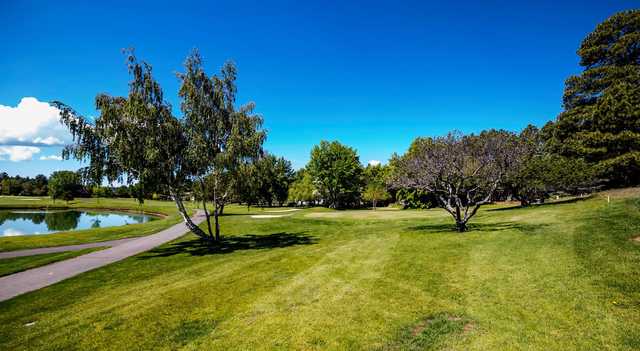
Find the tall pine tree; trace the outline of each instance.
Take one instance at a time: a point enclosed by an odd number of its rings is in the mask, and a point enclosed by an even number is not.
[[[627,185],[640,183],[640,10],[630,10],[613,15],[602,23],[584,39],[578,51],[584,71],[579,75],[570,77],[566,80],[563,101],[564,109],[555,122],[546,126],[545,130],[550,138],[549,144],[553,150],[565,156],[581,158],[595,165],[600,177],[609,181],[610,185]]]

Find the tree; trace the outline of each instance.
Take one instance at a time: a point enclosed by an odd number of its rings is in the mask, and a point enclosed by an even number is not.
[[[595,165],[600,176],[609,180],[609,184],[619,186],[637,184],[640,180],[640,10],[631,10],[615,14],[597,26],[595,30],[585,38],[577,52],[581,59],[580,64],[585,70],[579,75],[570,77],[566,80],[563,100],[564,110],[554,122],[545,127],[545,131],[550,137],[550,147],[559,154],[573,158],[582,158]]]
[[[373,206],[373,210],[376,210],[376,206],[378,201],[387,200],[390,196],[386,190],[385,185],[377,182],[372,182],[367,185],[363,194],[363,198],[367,201],[371,201]]]
[[[231,180],[237,173],[240,166],[261,154],[266,133],[261,129],[263,121],[260,116],[253,114],[254,104],[250,103],[236,110],[234,106],[237,88],[235,83],[237,71],[233,63],[227,62],[222,68],[219,76],[208,77],[202,66],[202,60],[198,52],[194,51],[185,62],[185,73],[179,73],[178,77],[182,82],[179,92],[181,99],[181,108],[184,115],[184,129],[187,136],[186,158],[190,167],[190,174],[200,185],[204,200],[208,198],[210,193],[214,204],[215,233],[214,240],[220,241],[219,214],[231,197],[234,186]],[[209,235],[213,236],[210,219],[210,214],[203,199],[203,206],[208,226]],[[204,177],[212,177],[211,187],[208,187]]]
[[[526,206],[534,201],[543,199],[548,185],[544,174],[540,174],[535,170],[541,166],[540,162],[545,154],[544,145],[544,141],[538,128],[532,125],[528,125],[518,136],[514,146],[518,149],[517,157],[507,170],[502,185],[509,194],[520,201],[522,206]]]
[[[43,196],[47,194],[48,192],[48,181],[45,175],[40,174],[35,177],[34,182],[33,180],[34,186],[33,195],[38,196]]]
[[[48,183],[49,194],[55,202],[56,199],[62,199],[68,202],[74,199],[75,196],[81,187],[81,178],[76,172],[68,171],[57,171],[52,173]]]
[[[287,201],[289,188],[293,180],[294,172],[290,162],[283,157],[280,157],[275,159],[272,185],[272,189],[274,198],[278,203],[281,206]]]
[[[372,203],[374,211],[378,202],[386,200],[390,198],[390,195],[387,191],[386,184],[389,172],[389,167],[378,164],[379,165],[374,165],[368,164],[363,173],[366,185],[365,190],[363,193],[363,199]]]
[[[459,133],[450,133],[446,136],[433,138],[419,138],[414,141],[406,154],[394,162],[396,170],[392,183],[397,187],[424,190],[434,194],[438,199],[438,205],[453,216],[458,232],[464,232],[467,228],[467,223],[477,212],[480,206],[490,202],[495,191],[515,157],[514,134],[504,131],[489,130],[477,135],[463,135]]]
[[[11,195],[11,179],[7,177],[7,178],[2,179],[1,183],[0,181],[0,186],[1,194],[6,196],[7,195]]]
[[[60,110],[61,122],[70,129],[74,143],[65,147],[63,157],[87,161],[88,166],[83,169],[84,179],[90,179],[98,185],[105,178],[111,183],[125,180],[130,184],[136,182],[149,190],[165,189],[169,191],[188,228],[195,234],[204,239],[209,238],[199,227],[192,222],[183,203],[181,194],[194,167],[184,155],[189,140],[180,121],[171,114],[171,107],[164,99],[162,89],[153,77],[151,66],[146,63],[139,63],[131,50],[127,54],[127,65],[132,79],[129,84],[129,94],[125,97],[114,97],[100,93],[96,98],[96,107],[100,114],[93,123],[63,103],[56,101],[51,103]]]
[[[433,208],[438,206],[438,200],[436,196],[430,192],[418,189],[400,188],[402,189],[397,189],[396,194],[395,192],[396,201],[402,205],[404,209],[424,209]]]
[[[316,201],[318,196],[318,192],[315,187],[311,176],[308,172],[304,170],[299,171],[297,175],[297,179],[291,183],[288,193],[288,200],[297,204],[306,204],[308,205]]]
[[[363,169],[358,156],[355,150],[336,141],[330,142],[322,141],[319,145],[314,146],[311,152],[311,157],[307,169],[313,180],[315,185],[324,201],[326,205],[332,208],[341,208],[347,206],[353,206],[358,204],[363,183],[362,175]]]
[[[519,135],[516,142],[516,155],[508,170],[502,185],[507,191],[520,201],[522,206],[526,206],[534,202],[543,202],[550,193],[558,191],[575,192],[580,188],[591,187],[594,181],[594,175],[593,168],[581,158],[570,158],[548,152],[541,132],[535,126],[529,125]]]
[[[282,157],[277,157],[270,154],[265,154],[254,163],[253,179],[256,183],[255,191],[259,201],[271,207],[274,200],[281,205],[287,200],[289,187],[293,177],[293,171],[290,162]]]

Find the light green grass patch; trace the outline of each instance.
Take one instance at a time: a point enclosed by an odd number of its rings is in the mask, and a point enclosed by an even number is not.
[[[288,217],[257,221],[249,216],[265,212],[231,205],[221,219],[224,243],[211,249],[191,234],[153,250],[34,292],[0,303],[0,348],[13,350],[88,349],[122,350],[131,348],[169,350],[408,350],[637,350],[640,346],[640,246],[630,240],[640,232],[640,195],[637,190],[615,195],[608,204],[605,196],[571,202],[523,208],[487,207],[471,222],[469,233],[454,233],[452,220],[443,210],[386,212],[369,216],[370,211],[335,211],[323,209],[306,209]],[[337,213],[332,216],[306,216],[312,213]]]

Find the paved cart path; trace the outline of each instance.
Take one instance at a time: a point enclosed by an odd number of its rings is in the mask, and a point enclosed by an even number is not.
[[[114,240],[106,241],[72,245],[39,248],[0,252],[0,259],[12,258],[45,254],[72,251],[76,251],[90,248],[107,247],[113,247],[139,238],[126,238]]]
[[[178,238],[189,230],[183,222],[152,235],[136,238],[120,243],[113,247],[44,266],[9,275],[4,277],[0,277],[0,302],[16,296],[48,286],[87,271],[92,270],[123,259],[149,250],[155,247]],[[204,212],[198,211],[192,219],[195,224],[199,224],[205,219]]]

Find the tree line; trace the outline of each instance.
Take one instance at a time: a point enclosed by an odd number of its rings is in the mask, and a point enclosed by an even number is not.
[[[89,165],[81,170],[82,177],[100,185],[103,180],[124,181],[139,186],[138,198],[142,200],[147,192],[162,192],[170,195],[190,230],[206,241],[220,241],[219,216],[230,201],[271,206],[275,203],[317,204],[334,208],[345,208],[399,201],[410,207],[440,207],[451,214],[459,231],[466,231],[468,222],[481,206],[500,198],[516,198],[524,205],[542,201],[555,192],[579,193],[599,186],[612,187],[639,184],[640,175],[640,10],[620,12],[606,20],[584,39],[578,51],[584,71],[566,80],[562,114],[542,128],[529,126],[519,132],[491,129],[467,135],[454,131],[443,136],[416,138],[405,155],[393,155],[388,165],[362,165],[355,150],[336,141],[323,141],[312,149],[309,162],[301,171],[293,172],[288,161],[269,154],[263,148],[266,132],[252,102],[240,105],[236,101],[236,65],[226,62],[218,73],[210,75],[205,72],[200,54],[196,50],[186,58],[183,71],[178,74],[181,118],[174,116],[150,65],[139,61],[131,50],[126,52],[130,79],[128,96],[97,95],[95,103],[100,115],[91,122],[60,101],[52,103],[61,110],[61,120],[71,131],[75,143],[65,148],[63,156],[86,161]],[[192,223],[183,203],[183,195],[190,191],[201,201],[206,217],[207,233]]]
[[[441,207],[453,216],[458,231],[466,231],[468,222],[482,205],[501,199],[517,199],[525,206],[535,202],[542,202],[552,194],[560,192],[575,194],[589,191],[597,187],[620,187],[640,184],[640,9],[617,13],[606,20],[584,39],[578,51],[584,71],[566,80],[563,101],[564,112],[540,129],[531,125],[519,132],[491,129],[467,135],[455,131],[439,137],[416,138],[405,155],[394,155],[388,165],[381,168],[367,167],[368,173],[363,169],[354,150],[337,142],[323,142],[312,150],[310,162],[291,188],[290,195],[293,200],[306,203],[321,203],[335,208],[356,206],[363,200],[368,201],[375,207],[376,202],[392,199],[409,207]]]

